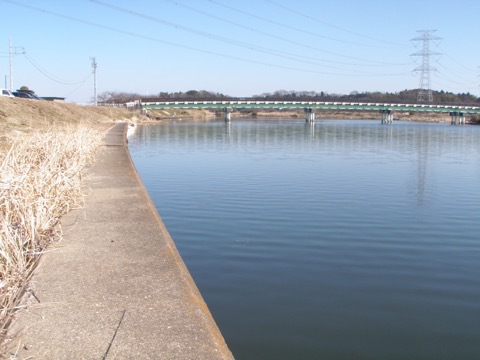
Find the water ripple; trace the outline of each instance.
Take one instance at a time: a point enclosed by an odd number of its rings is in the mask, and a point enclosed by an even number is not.
[[[299,120],[244,120],[226,125],[222,122],[173,124],[140,127],[129,145],[136,166],[182,255],[237,359],[317,358],[394,359],[480,359],[480,260],[480,220],[480,193],[477,188],[480,178],[480,127],[454,127],[441,124],[396,123],[392,126],[383,126],[376,121],[319,121],[312,127]]]

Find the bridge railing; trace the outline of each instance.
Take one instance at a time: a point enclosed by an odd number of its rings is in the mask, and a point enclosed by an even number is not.
[[[175,101],[153,102],[140,102],[141,109],[222,109],[226,107],[237,109],[297,109],[310,108],[315,111],[328,110],[378,111],[390,110],[392,111],[415,112],[437,112],[448,113],[454,111],[461,111],[470,114],[480,114],[480,107],[471,106],[451,105],[419,104],[378,103],[344,102],[293,101],[273,101],[245,100],[214,100],[212,101]]]

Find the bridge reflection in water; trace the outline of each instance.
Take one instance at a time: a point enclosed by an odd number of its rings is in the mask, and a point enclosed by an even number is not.
[[[194,144],[197,149],[202,148],[222,152],[231,149],[254,147],[275,148],[286,144],[300,153],[305,149],[311,150],[317,148],[318,151],[336,153],[340,150],[358,154],[382,151],[385,161],[394,153],[404,154],[405,149],[411,149],[410,159],[416,166],[418,181],[416,188],[418,205],[423,205],[429,153],[437,154],[448,152],[463,153],[471,150],[479,140],[477,131],[472,132],[467,128],[458,128],[455,134],[463,141],[452,141],[452,133],[445,131],[446,124],[439,124],[398,122],[398,127],[382,126],[377,121],[361,120],[324,120],[320,123],[304,123],[300,120],[272,119],[245,119],[229,123],[220,121],[188,123],[180,122],[149,126],[148,131],[144,131],[144,127],[139,127],[137,135],[143,142],[152,143],[160,142],[170,148],[188,151],[188,144]],[[268,130],[265,132],[265,124],[269,124]]]
[[[234,146],[240,142],[248,144],[262,144],[269,146],[287,140],[300,148],[305,145],[311,146],[317,144],[323,148],[326,143],[330,149],[335,150],[338,142],[342,142],[342,148],[348,147],[370,149],[373,145],[394,151],[399,148],[399,144],[410,144],[409,148],[419,144],[426,150],[441,151],[448,143],[448,147],[456,146],[458,150],[469,149],[474,142],[478,140],[475,134],[469,132],[467,128],[460,130],[465,141],[452,143],[449,132],[442,131],[445,124],[435,124],[437,125],[419,123],[414,126],[402,126],[402,124],[413,124],[398,122],[398,127],[386,127],[378,126],[378,123],[367,120],[324,120],[320,123],[312,123],[302,124],[301,120],[275,119],[244,119],[229,123],[218,121],[209,122],[208,130],[201,126],[202,122],[195,122],[196,126],[187,123],[179,122],[161,125],[152,125],[152,129],[144,132],[140,126],[138,136],[149,142],[154,142],[161,137],[163,142],[168,141],[169,145],[180,146],[192,141],[196,144],[204,143],[219,149],[223,148],[227,144]],[[266,122],[271,124],[267,131],[257,131],[264,127]],[[351,132],[351,128],[358,122],[358,130]],[[426,138],[435,138],[436,142],[427,141]],[[302,132],[303,136],[291,136]],[[336,126],[328,126],[334,122]],[[370,126],[365,127],[367,122]]]

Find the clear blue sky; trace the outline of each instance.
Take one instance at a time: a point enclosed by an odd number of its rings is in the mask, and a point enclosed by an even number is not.
[[[296,0],[78,0],[0,0],[0,9],[2,29],[0,40],[0,63],[1,87],[9,86],[9,41],[11,37],[16,54],[13,58],[13,84],[16,89],[25,84],[42,96],[61,96],[72,102],[85,103],[92,101],[93,81],[90,57],[97,57],[97,92],[110,91],[136,92],[147,95],[155,95],[162,91],[210,90],[233,96],[249,96],[282,89],[347,94],[353,91],[371,91],[394,92],[419,87],[420,74],[412,71],[422,65],[421,57],[410,55],[422,50],[422,42],[410,40],[421,35],[417,30],[437,30],[432,34],[442,39],[430,41],[430,51],[442,54],[430,56],[430,66],[438,70],[431,73],[431,89],[480,94],[480,48],[478,44],[478,24],[480,5],[479,0],[394,0]]]

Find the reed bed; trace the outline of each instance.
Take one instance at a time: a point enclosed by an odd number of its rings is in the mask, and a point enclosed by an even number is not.
[[[25,290],[33,270],[41,254],[45,252],[48,245],[60,238],[61,234],[58,226],[59,218],[73,208],[80,206],[83,200],[81,186],[82,172],[93,160],[95,152],[102,145],[102,134],[98,131],[79,127],[65,129],[51,129],[47,132],[34,134],[25,138],[15,140],[9,150],[1,158],[0,175],[0,341],[5,336],[7,328]]]

